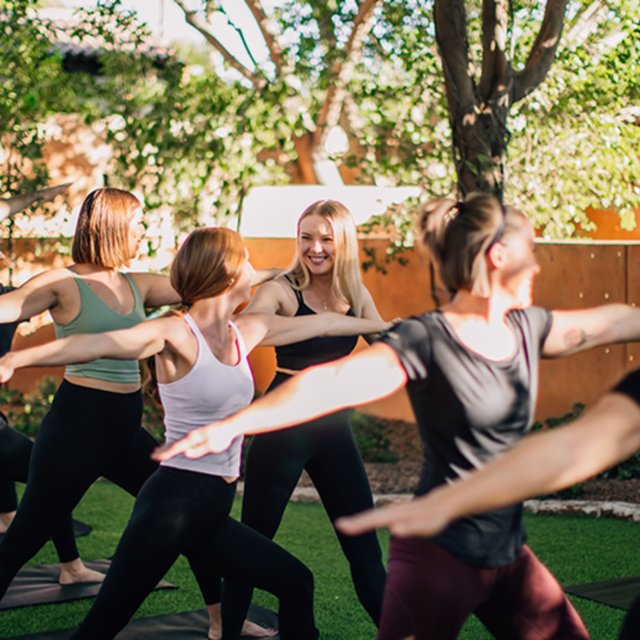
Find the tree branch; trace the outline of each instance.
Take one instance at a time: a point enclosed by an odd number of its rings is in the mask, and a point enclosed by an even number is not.
[[[275,66],[278,73],[282,72],[285,66],[284,55],[282,48],[275,36],[271,32],[268,27],[268,18],[264,11],[260,0],[244,0],[253,15],[259,28],[267,46],[271,59]]]
[[[0,221],[22,211],[38,200],[49,201],[66,190],[72,183],[65,183],[56,186],[36,191],[0,199]]]
[[[257,76],[235,58],[213,34],[210,29],[209,25],[198,17],[196,12],[189,9],[183,0],[172,0],[183,11],[186,22],[197,30],[223,57],[226,62],[254,84],[257,84],[258,80]]]
[[[468,50],[468,43],[465,8],[463,0],[435,0],[434,11],[437,44],[440,51],[451,118],[458,109],[451,110],[452,106],[458,105],[462,113],[470,113],[474,109],[476,101],[474,82],[469,63]]]
[[[554,60],[561,36],[568,0],[547,0],[543,21],[524,68],[521,72],[516,75],[512,91],[512,103],[517,102],[533,91],[545,78]]]
[[[382,0],[362,0],[358,12],[354,19],[352,31],[346,44],[342,61],[333,66],[330,73],[330,79],[326,97],[316,121],[317,130],[315,136],[317,146],[323,146],[330,129],[338,124],[346,93],[346,86],[353,73],[355,67],[359,60],[365,35],[371,30],[375,8],[380,4]]]
[[[509,17],[509,0],[483,0],[483,32],[482,36],[483,54],[481,79],[479,85],[479,93],[485,103],[493,96],[507,93],[510,77],[510,64],[506,54]]]

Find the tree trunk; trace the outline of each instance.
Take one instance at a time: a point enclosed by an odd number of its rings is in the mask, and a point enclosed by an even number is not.
[[[506,124],[507,109],[492,101],[484,105],[482,112],[476,107],[473,112],[451,119],[454,159],[457,175],[457,185],[460,195],[464,196],[473,191],[493,193],[502,200],[505,179],[504,170],[504,160],[509,139],[509,135]],[[460,113],[460,104],[449,104],[450,115]]]

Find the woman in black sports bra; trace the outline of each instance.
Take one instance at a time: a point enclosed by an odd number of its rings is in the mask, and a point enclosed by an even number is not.
[[[362,460],[350,428],[349,411],[342,411],[322,418],[323,428],[317,428],[315,421],[292,429],[261,435],[253,439],[248,452],[242,512],[242,521],[270,538],[275,535],[287,504],[303,470],[307,471],[320,495],[331,522],[339,517],[372,507],[372,495]],[[299,218],[297,237],[298,252],[294,264],[287,274],[260,287],[245,313],[273,313],[286,316],[302,316],[330,311],[373,319],[381,319],[370,294],[362,284],[359,267],[356,228],[350,212],[340,202],[325,200],[310,205]],[[386,574],[377,537],[373,532],[352,538],[336,532],[343,551],[349,562],[353,582],[359,599],[376,626],[379,620]],[[333,337],[313,339],[276,348],[277,363],[276,376],[269,391],[304,368],[348,355],[356,347],[357,337]],[[234,635],[244,619],[251,597],[251,589],[225,581],[223,600],[223,627]]]

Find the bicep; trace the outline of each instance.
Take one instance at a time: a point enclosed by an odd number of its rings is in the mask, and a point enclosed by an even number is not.
[[[371,295],[369,291],[363,286],[363,300],[362,317],[366,319],[378,320],[381,321],[383,320]]]
[[[543,346],[543,356],[548,357],[557,357],[571,354],[615,340],[612,330],[616,312],[614,306],[610,305],[591,309],[567,311],[552,310],[552,320],[550,329]]]
[[[361,404],[383,398],[402,388],[407,382],[407,374],[396,353],[393,349],[384,343],[379,342],[338,361],[332,367],[333,388],[337,389],[339,394],[343,390],[350,395],[349,401],[344,404]]]
[[[0,297],[0,323],[5,323],[26,320],[42,312],[52,308],[56,305],[58,298],[54,284],[45,274],[34,277],[18,288]]]
[[[132,276],[141,294],[145,306],[150,307],[156,307],[175,304],[179,303],[181,300],[180,296],[171,285],[169,277],[161,274],[149,273],[133,273]]]
[[[277,283],[269,282],[258,287],[256,291],[243,313],[244,314],[260,313],[273,314],[277,314],[281,308],[281,287]]]
[[[170,327],[167,318],[159,318],[145,321],[129,328],[100,334],[99,338],[103,357],[110,357],[124,359],[141,359],[149,357],[163,350],[169,337],[173,338],[175,334],[175,327]]]

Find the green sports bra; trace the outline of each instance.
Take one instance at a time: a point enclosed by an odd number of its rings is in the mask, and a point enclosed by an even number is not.
[[[99,333],[132,327],[145,319],[143,300],[133,279],[129,274],[123,273],[131,288],[135,300],[133,310],[127,314],[120,314],[109,307],[77,273],[70,271],[74,276],[79,289],[80,297],[80,309],[76,317],[68,323],[64,325],[55,324],[55,336],[60,338],[80,333]],[[90,362],[67,365],[65,369],[65,374],[79,377],[92,378],[112,382],[141,382],[138,360],[121,360],[101,358]]]

